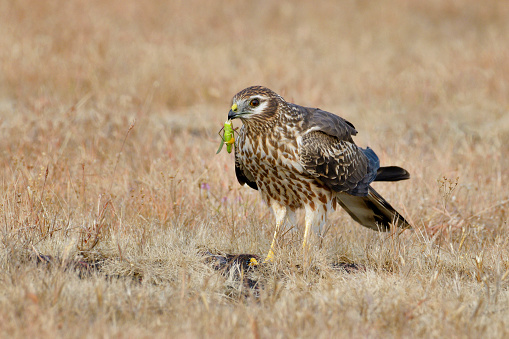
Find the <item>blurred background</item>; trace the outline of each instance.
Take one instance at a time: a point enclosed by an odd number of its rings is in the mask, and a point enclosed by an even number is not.
[[[0,1],[0,66],[0,97],[3,106],[13,104],[51,105],[56,100],[69,105],[91,94],[96,100],[113,105],[142,106],[148,101],[159,110],[199,104],[225,105],[236,92],[249,85],[262,84],[297,102],[312,106],[361,105],[365,108],[396,108],[409,114],[430,114],[438,109],[474,113],[491,112],[498,118],[507,110],[509,69],[509,5],[506,1],[445,0],[322,1],[315,3],[304,1],[160,1],[20,1]]]

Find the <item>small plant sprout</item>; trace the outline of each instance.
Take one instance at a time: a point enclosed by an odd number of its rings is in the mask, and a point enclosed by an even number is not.
[[[221,142],[216,154],[220,153],[224,144],[226,143],[227,147],[227,152],[231,154],[233,143],[234,145],[235,140],[234,135],[234,131],[233,126],[231,120],[227,120],[224,124],[224,127],[220,130],[218,134],[221,136]],[[224,131],[222,136],[221,131]]]

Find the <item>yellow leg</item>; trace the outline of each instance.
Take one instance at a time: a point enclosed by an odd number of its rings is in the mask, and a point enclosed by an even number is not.
[[[309,241],[310,231],[312,224],[311,220],[308,217],[308,215],[306,215],[305,222],[305,227],[303,241],[302,247],[303,247],[304,254],[306,257],[308,252],[309,246]]]
[[[307,219],[306,221],[304,235],[303,241],[303,245],[302,245],[304,249],[308,247],[310,228],[311,227],[310,223],[307,222]]]
[[[284,220],[286,216],[286,207],[282,206],[277,203],[273,203],[272,208],[276,218],[276,226],[272,242],[271,247],[264,261],[264,263],[271,262],[274,260],[274,255],[275,257],[274,251],[276,247],[277,243],[277,239],[278,239],[281,226],[284,222]]]
[[[278,236],[279,228],[276,224],[276,230],[275,230],[271,246],[269,251],[264,261],[264,263],[268,262],[272,262],[275,256],[274,251],[276,244],[276,240]]]
[[[303,242],[303,249],[306,250],[309,246],[309,239],[311,227],[313,226],[313,222],[314,212],[309,206],[306,206],[305,222],[305,226]]]

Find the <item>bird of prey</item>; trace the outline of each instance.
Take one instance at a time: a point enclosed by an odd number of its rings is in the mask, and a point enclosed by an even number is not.
[[[317,108],[309,108],[286,102],[282,97],[266,87],[254,86],[242,90],[233,97],[231,109],[228,114],[228,119],[240,118],[243,124],[235,141],[235,171],[239,183],[260,191],[262,198],[271,208],[275,216],[276,224],[272,245],[265,261],[272,261],[277,239],[286,217],[295,222],[295,212],[299,209],[305,209],[305,227],[303,243],[304,249],[309,241],[310,229],[320,234],[328,213],[339,205],[358,223],[373,230],[388,230],[393,224],[403,228],[410,228],[410,224],[383,198],[369,184],[374,181],[395,181],[407,179],[411,176],[406,170],[396,166],[380,167],[379,159],[371,148],[363,149],[356,145],[351,137],[358,134],[353,124],[336,115]]]

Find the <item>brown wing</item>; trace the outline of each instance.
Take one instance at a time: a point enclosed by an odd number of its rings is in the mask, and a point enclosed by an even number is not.
[[[335,137],[340,140],[344,140],[353,143],[352,136],[356,136],[357,131],[352,123],[334,114],[315,108],[309,108],[296,105],[292,105],[302,114],[303,120],[303,130],[308,131],[320,131],[331,136]]]
[[[328,187],[337,192],[344,192],[356,195],[366,195],[369,182],[366,178],[370,169],[368,158],[363,150],[351,142],[342,140],[317,130],[316,132],[305,133],[299,146],[299,151],[300,161],[304,168],[313,176],[322,182]],[[365,183],[365,192],[358,193],[358,185]]]

